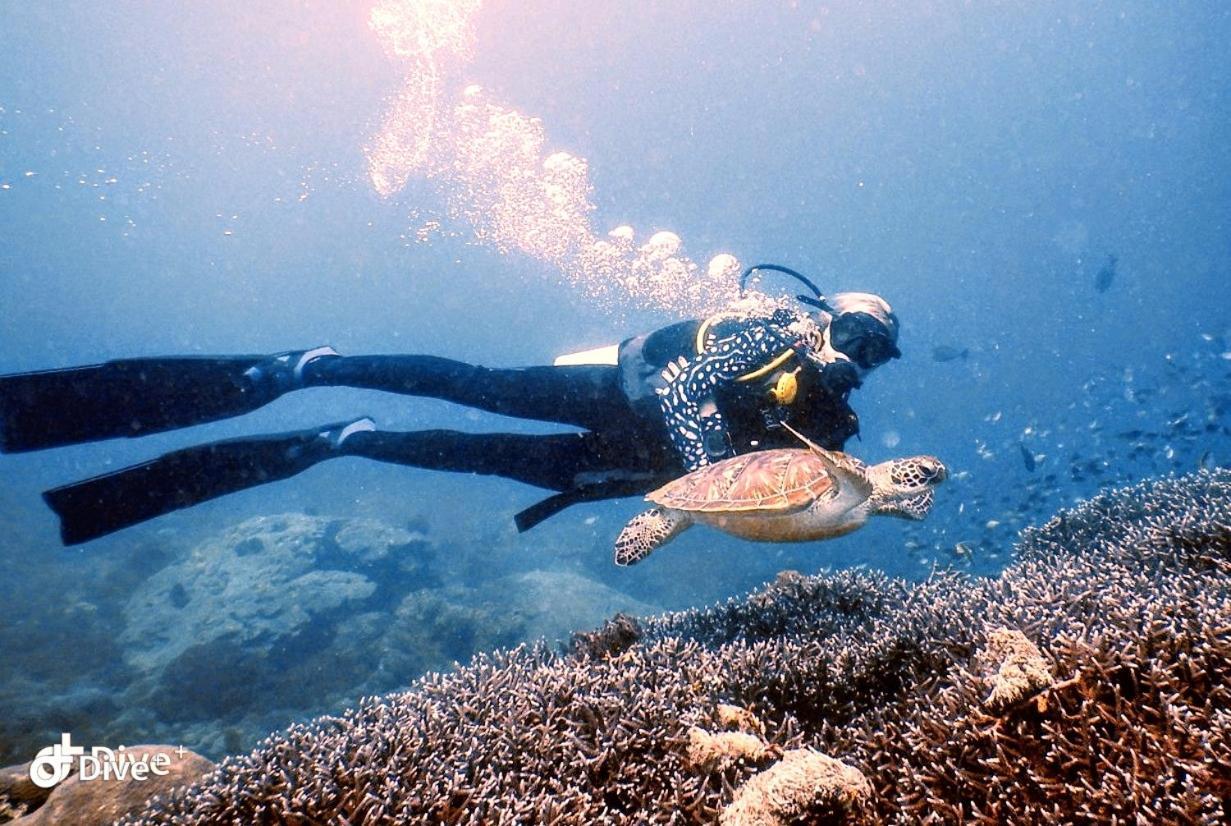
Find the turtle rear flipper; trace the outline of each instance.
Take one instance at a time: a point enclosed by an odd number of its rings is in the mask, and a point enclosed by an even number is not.
[[[632,565],[647,557],[650,553],[668,542],[692,524],[692,520],[683,512],[671,509],[654,508],[634,516],[622,530],[615,543],[615,564],[622,566]]]

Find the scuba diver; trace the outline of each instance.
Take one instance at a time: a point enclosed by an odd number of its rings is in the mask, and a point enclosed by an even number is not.
[[[436,398],[498,414],[575,426],[583,431],[543,435],[433,430],[388,433],[366,418],[287,433],[230,439],[177,450],[142,463],[44,492],[43,497],[60,519],[63,544],[78,544],[212,498],[292,476],[328,458],[354,456],[422,468],[502,476],[557,492],[515,516],[518,529],[523,532],[573,503],[642,494],[701,466],[748,451],[796,445],[784,422],[828,449],[840,449],[858,430],[858,420],[847,399],[869,371],[897,356],[898,320],[884,299],[869,293],[840,293],[827,300],[807,278],[783,266],[759,265],[743,272],[741,290],[754,270],[783,271],[807,285],[814,295],[797,297],[808,309],[766,308],[680,322],[600,350],[557,359],[555,365],[506,369],[477,366],[428,355],[343,356],[327,346],[275,355],[137,358],[80,367],[0,376],[0,452],[21,452],[118,437],[135,437],[241,415],[300,388],[345,386]]]

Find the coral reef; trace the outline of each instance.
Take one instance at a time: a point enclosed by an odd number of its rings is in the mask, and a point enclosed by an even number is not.
[[[871,822],[1033,823],[1084,822],[1221,823],[1231,814],[1231,472],[1222,470],[1162,479],[1101,495],[1021,535],[1017,560],[993,581],[940,573],[917,585],[856,569],[813,578],[787,573],[758,593],[713,608],[614,623],[583,638],[569,655],[525,647],[483,656],[449,675],[428,675],[405,693],[370,698],[352,710],[276,733],[251,754],[229,758],[201,783],[129,820],[129,824],[203,824],[220,822],[713,823],[761,766],[741,760],[711,769],[689,761],[690,730],[720,731],[738,717],[719,703],[751,711],[764,725],[763,743],[784,754],[818,752],[860,772],[870,786],[860,816]],[[989,653],[1006,648],[1004,629],[1016,629],[1033,645],[1057,682],[1039,681],[1032,652],[1015,636],[1019,670],[1030,677],[1018,702],[987,708]],[[746,789],[786,789],[771,774]]]

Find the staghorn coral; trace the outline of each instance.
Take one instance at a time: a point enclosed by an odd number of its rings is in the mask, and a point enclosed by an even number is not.
[[[1231,471],[1215,471],[1164,479],[1101,495],[1021,536],[1017,560],[996,580],[968,580],[946,573],[914,585],[860,570],[815,577],[785,575],[755,595],[708,609],[644,619],[636,634],[615,634],[620,644],[563,655],[528,647],[485,656],[448,675],[429,675],[405,693],[367,699],[359,708],[276,733],[253,753],[225,760],[211,776],[173,799],[158,802],[129,824],[286,823],[713,823],[757,767],[746,763],[700,773],[688,765],[689,729],[722,727],[718,702],[753,710],[765,726],[764,742],[780,750],[815,749],[861,771],[872,787],[864,817],[875,823],[1227,822],[1231,811]],[[979,652],[1000,627],[1015,628],[1037,643],[1058,681],[1032,702],[999,716],[987,713]]]

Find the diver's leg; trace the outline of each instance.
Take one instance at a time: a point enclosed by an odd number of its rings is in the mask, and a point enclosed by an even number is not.
[[[491,412],[514,417],[561,423],[597,430],[632,426],[628,420],[633,414],[620,385],[617,367],[605,365],[548,366],[502,369],[487,368],[448,359],[424,355],[377,355],[320,359],[308,364],[304,372],[305,386],[348,386],[437,398]]]
[[[44,499],[61,519],[61,537],[65,545],[78,544],[180,509],[226,494],[296,475],[322,460],[342,455],[348,439],[375,426],[369,418],[283,434],[219,441],[175,451],[137,465],[44,492]]]
[[[342,453],[393,463],[437,470],[500,476],[551,490],[561,491],[612,479],[652,478],[661,475],[665,452],[648,450],[619,436],[591,432],[541,435],[497,433],[473,434],[447,430],[430,430],[413,432],[372,431],[354,434],[342,448]]]
[[[274,355],[180,357],[125,359],[89,366],[0,376],[0,452],[20,452],[122,436],[133,437],[240,415],[260,407],[300,384],[304,365],[322,356],[337,356],[330,347]]]

